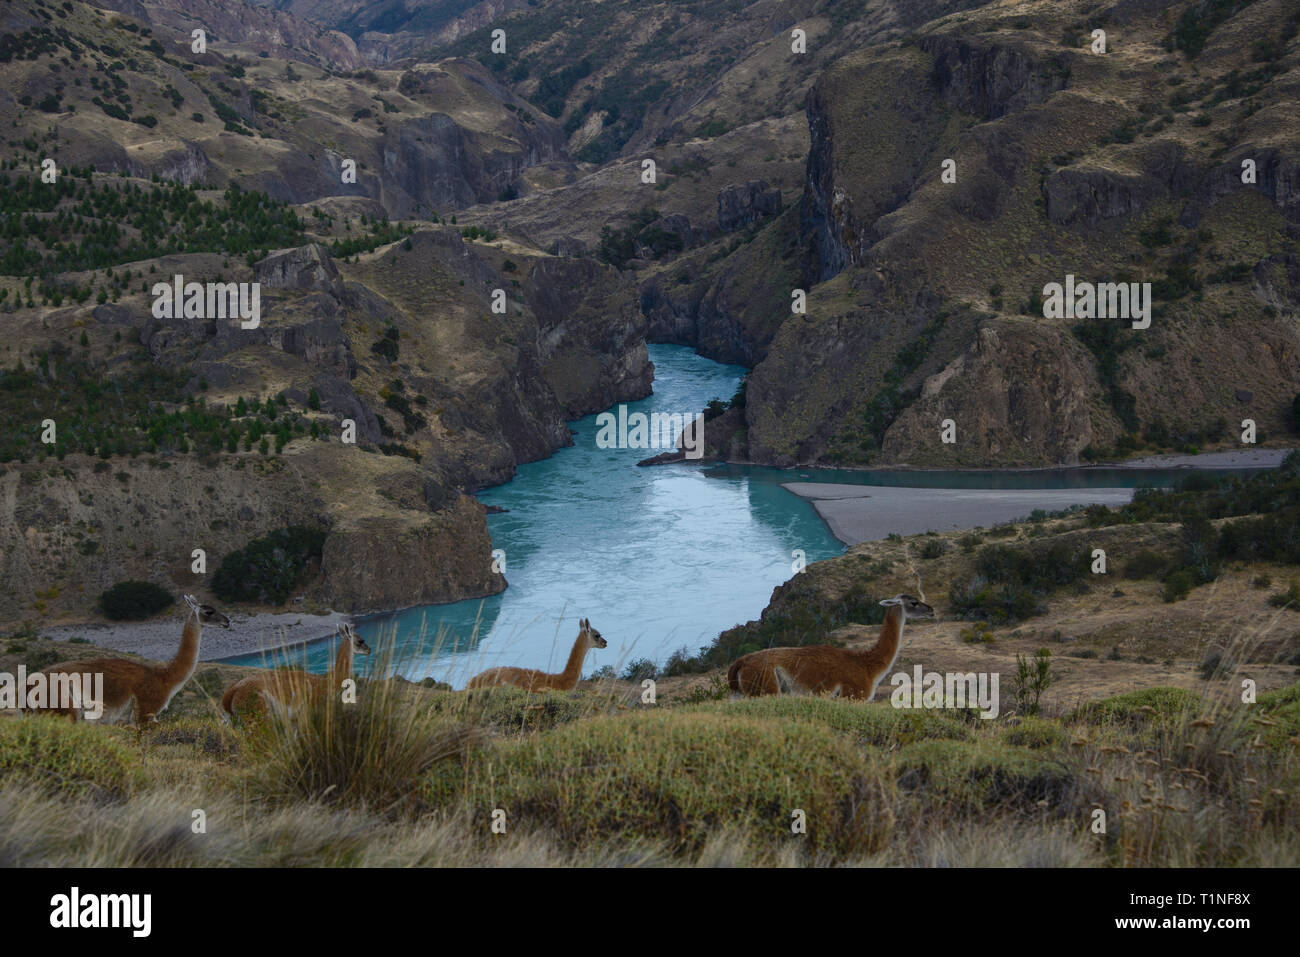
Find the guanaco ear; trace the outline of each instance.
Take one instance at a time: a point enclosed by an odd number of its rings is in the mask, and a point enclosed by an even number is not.
[[[902,604],[902,599],[894,597],[896,598],[889,598],[880,600],[879,603],[882,606],[893,606]]]

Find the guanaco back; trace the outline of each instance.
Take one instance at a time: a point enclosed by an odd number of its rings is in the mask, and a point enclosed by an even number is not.
[[[556,675],[538,670],[509,666],[494,667],[477,675],[468,682],[467,689],[472,689],[506,685],[513,685],[529,691],[570,690],[576,686],[586,654],[592,648],[607,648],[607,642],[586,618],[580,620],[580,630],[564,670]]]
[[[901,594],[879,602],[888,608],[877,642],[870,649],[856,650],[842,649],[827,645],[773,648],[750,653],[736,660],[728,670],[728,683],[733,692],[742,695],[755,696],[773,694],[827,694],[861,700],[871,700],[882,678],[893,664],[899,652],[904,624],[909,618],[922,619],[935,617],[933,608],[911,595]]]
[[[369,655],[370,647],[349,624],[342,624],[335,629],[340,640],[332,668],[327,675],[313,675],[299,670],[277,670],[240,679],[226,689],[221,702],[222,709],[232,718],[238,713],[250,713],[265,715],[270,707],[287,716],[313,698],[337,692],[344,680],[352,676],[355,654]]]

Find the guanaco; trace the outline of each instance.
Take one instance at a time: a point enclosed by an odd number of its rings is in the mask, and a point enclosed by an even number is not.
[[[55,664],[41,670],[45,675],[103,675],[103,713],[98,720],[109,723],[119,722],[133,715],[138,725],[155,722],[174,696],[192,677],[198,661],[202,622],[210,622],[229,629],[229,619],[211,606],[201,604],[190,594],[183,598],[191,610],[184,624],[180,646],[176,655],[170,662],[135,661],[122,658],[85,659]],[[84,702],[82,707],[44,708],[43,713],[68,715],[74,723],[89,709]]]
[[[342,624],[335,629],[340,640],[333,666],[327,675],[313,675],[299,670],[277,670],[240,679],[226,689],[221,702],[222,709],[233,719],[236,713],[251,713],[266,715],[269,705],[285,716],[290,716],[312,697],[328,695],[338,690],[345,679],[352,678],[354,655],[369,655],[370,647],[349,624]]]
[[[506,685],[513,685],[531,692],[553,690],[568,691],[576,686],[586,654],[592,648],[607,648],[607,642],[595,628],[591,627],[589,619],[580,619],[580,630],[564,670],[556,675],[538,670],[509,666],[494,667],[479,674],[469,681],[466,689],[472,689]]]
[[[757,696],[771,694],[827,694],[861,700],[872,700],[881,680],[898,656],[905,620],[934,618],[934,609],[911,595],[901,594],[879,602],[888,608],[877,642],[870,649],[856,650],[842,649],[827,645],[765,649],[742,656],[730,666],[727,677],[730,688],[739,695]]]

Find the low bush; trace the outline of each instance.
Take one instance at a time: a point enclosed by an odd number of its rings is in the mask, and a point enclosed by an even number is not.
[[[168,591],[150,581],[128,580],[113,585],[102,593],[99,600],[100,606],[106,616],[113,620],[139,620],[151,617],[174,603],[175,599]]]

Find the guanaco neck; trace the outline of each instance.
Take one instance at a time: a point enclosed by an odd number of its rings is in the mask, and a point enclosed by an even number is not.
[[[351,638],[344,635],[337,652],[331,676],[333,682],[336,683],[351,677],[354,658],[354,652]]]
[[[567,683],[576,685],[585,656],[590,646],[586,631],[582,631],[579,635],[574,645],[565,668],[561,673],[560,677]]]
[[[197,612],[193,612],[186,620],[180,646],[176,655],[165,668],[165,673],[169,680],[178,683],[188,681],[196,668],[199,650],[201,626]]]
[[[906,617],[901,605],[893,605],[888,608],[876,645],[857,653],[866,661],[874,665],[888,668],[896,658],[901,645],[901,638]]]

